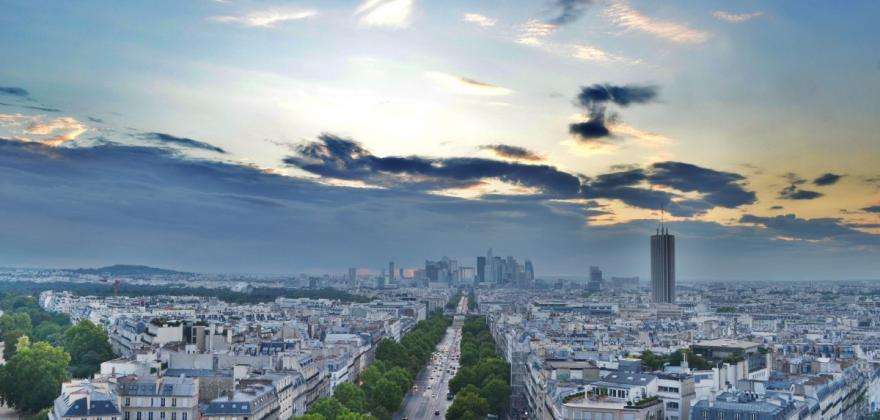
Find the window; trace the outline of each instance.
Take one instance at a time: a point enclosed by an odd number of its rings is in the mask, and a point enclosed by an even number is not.
[[[667,401],[667,408],[672,409],[678,409],[679,407],[679,406],[678,402],[673,401],[669,401],[668,403]]]
[[[171,415],[171,420],[177,420],[176,417],[177,417],[176,414],[177,414],[176,412],[172,412]]]
[[[160,401],[160,405],[161,407],[165,407],[165,398],[161,398]]]
[[[130,406],[131,402],[130,401],[130,397],[126,397],[125,400],[125,406]]]
[[[151,411],[152,412],[148,412],[148,420],[153,420],[154,413]]]
[[[165,417],[165,412],[163,411],[164,412],[160,412],[160,420],[164,420],[166,416]]]
[[[136,420],[142,420],[142,414],[139,410],[136,414]]]
[[[188,413],[187,412],[183,412],[181,418],[182,416],[182,420],[188,420],[187,417],[188,417]]]
[[[130,420],[130,412],[126,411],[124,414],[124,420]]]
[[[176,407],[176,398],[172,398],[172,407]]]

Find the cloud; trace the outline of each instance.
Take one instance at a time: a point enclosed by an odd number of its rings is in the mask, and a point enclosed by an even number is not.
[[[511,94],[512,90],[502,87],[472,79],[440,72],[426,72],[424,75],[446,91],[456,94],[466,95],[489,96],[502,96]]]
[[[520,26],[520,33],[516,42],[521,44],[533,46],[540,46],[544,44],[544,39],[550,35],[556,30],[558,26],[553,24],[540,21],[541,20],[533,19]]]
[[[164,143],[177,145],[179,146],[196,149],[200,149],[223,154],[227,153],[224,149],[205,142],[183,137],[179,137],[164,133],[154,132],[150,132],[148,133],[144,133],[143,137],[147,139]]]
[[[673,140],[668,137],[658,133],[642,130],[621,122],[615,122],[609,126],[609,127],[614,136],[621,136],[630,137],[641,141],[658,145],[663,145],[671,143]]]
[[[842,177],[842,175],[831,173],[826,173],[818,177],[813,180],[813,184],[820,186],[825,186],[832,185],[838,182]]]
[[[579,177],[558,170],[550,165],[533,165],[479,158],[431,158],[414,156],[404,157],[397,156],[377,157],[352,140],[329,134],[322,134],[317,141],[304,144],[297,149],[298,155],[285,158],[284,163],[321,176],[349,180],[357,180],[380,186],[391,187],[395,186],[420,190],[435,191],[444,189],[470,187],[486,179],[493,179],[519,186],[533,188],[547,194],[569,197],[575,197],[581,189]]]
[[[434,158],[415,156],[403,157],[399,156],[381,157],[375,156],[357,142],[330,134],[322,134],[317,141],[302,144],[296,149],[297,154],[283,159],[286,164],[325,178],[363,182],[369,186],[416,191],[437,191],[456,188],[468,188],[493,180],[535,190],[531,197],[542,199],[606,199],[617,200],[634,207],[653,210],[664,209],[674,216],[690,217],[701,214],[715,207],[733,208],[755,202],[755,193],[745,189],[744,178],[738,174],[718,171],[680,162],[659,162],[645,169],[637,167],[621,171],[603,174],[591,178],[565,172],[551,166],[475,158]],[[676,191],[659,190],[654,187],[662,187]],[[689,197],[681,193],[693,193]]]
[[[789,184],[781,190],[779,192],[778,198],[788,200],[813,200],[822,197],[824,194],[814,191],[801,189],[799,186],[805,184],[807,181],[795,173],[788,173],[782,176],[787,180]]]
[[[72,117],[63,117],[48,119],[44,116],[33,116],[17,114],[0,114],[0,125],[10,131],[16,140],[27,142],[36,142],[55,147],[76,139],[88,130],[84,124]]]
[[[588,121],[574,123],[569,125],[569,132],[582,141],[592,141],[611,136],[611,131],[608,127],[608,123],[616,123],[616,114],[607,114],[607,107],[609,103],[623,107],[627,107],[633,104],[642,104],[654,101],[657,96],[657,87],[648,85],[631,85],[619,86],[605,83],[582,87],[576,99],[577,103],[587,111]]]
[[[790,185],[780,190],[778,198],[788,200],[811,200],[819,198],[823,196],[824,194],[815,191],[807,190],[800,189],[793,185]]]
[[[716,11],[711,14],[714,18],[732,23],[740,23],[748,21],[763,15],[763,12],[758,11],[749,13],[734,13],[723,11]]]
[[[482,27],[491,27],[496,25],[497,21],[496,19],[490,18],[480,14],[474,13],[465,13],[463,16],[463,21],[475,24]]]
[[[164,148],[123,146],[116,144],[58,149],[35,143],[0,140],[0,194],[4,199],[0,230],[5,251],[0,256],[2,266],[49,267],[96,266],[127,262],[205,272],[261,273],[342,272],[349,266],[368,266],[393,254],[403,267],[416,267],[427,258],[448,255],[465,263],[494,245],[502,253],[530,257],[541,276],[580,272],[585,256],[611,267],[621,267],[621,274],[642,276],[650,258],[646,243],[656,224],[654,219],[595,225],[587,221],[593,211],[610,211],[586,202],[561,202],[534,196],[498,196],[482,199],[464,199],[397,188],[352,188],[310,179],[277,175],[247,165],[203,159],[196,160]],[[762,226],[744,225],[728,226],[706,221],[670,221],[668,225],[677,236],[677,266],[686,278],[851,278],[877,276],[878,248],[862,246],[871,236],[837,236],[838,240],[819,243],[803,241],[773,241],[780,233]],[[347,152],[365,154],[355,148]]]
[[[757,199],[754,192],[746,190],[744,186],[745,177],[739,174],[714,170],[683,162],[659,162],[652,165],[648,180],[653,184],[672,188],[685,192],[691,192],[695,191],[703,194],[703,200],[716,206],[728,208],[734,208],[744,205],[756,203]]]
[[[861,209],[864,211],[872,213],[880,213],[880,205],[873,205],[875,206],[871,206],[863,208]]]
[[[880,235],[869,234],[853,229],[837,218],[822,218],[808,219],[798,218],[795,214],[790,214],[767,217],[745,214],[740,219],[740,223],[752,224],[762,226],[776,233],[784,238],[812,241],[837,240],[853,244],[874,245],[880,245]]]
[[[580,60],[602,63],[620,62],[635,63],[640,62],[637,60],[630,60],[620,56],[612,54],[593,46],[587,45],[573,45],[571,56]]]
[[[567,25],[579,19],[584,13],[587,7],[593,4],[593,0],[555,0],[554,4],[554,8],[557,9],[557,16],[549,20],[548,23],[559,26]]]
[[[522,147],[503,144],[494,144],[490,145],[484,145],[479,147],[479,149],[492,151],[498,156],[507,158],[523,160],[536,161],[543,160],[543,157],[535,152]]]
[[[362,25],[374,27],[399,28],[404,28],[409,26],[414,2],[414,0],[365,0],[357,9],[355,14],[359,16],[359,21]]]
[[[656,99],[657,94],[657,90],[656,86],[644,85],[633,85],[619,86],[607,84],[595,84],[591,86],[582,87],[577,99],[579,103],[585,107],[590,108],[605,103],[610,102],[625,107],[632,104],[647,103]]]
[[[0,106],[16,107],[19,108],[39,111],[46,112],[52,112],[54,113],[61,112],[61,110],[57,108],[48,107],[32,105],[25,105],[15,104],[0,102]]]
[[[634,30],[644,32],[676,43],[695,44],[699,44],[705,42],[709,37],[708,33],[700,30],[694,29],[679,23],[668,21],[658,20],[647,16],[633,9],[625,1],[617,1],[608,7],[605,12],[606,17],[610,19],[613,23],[628,30]]]
[[[29,97],[29,93],[26,89],[18,87],[6,86],[0,86],[0,94],[14,96],[22,98],[26,98]]]
[[[254,27],[273,28],[280,24],[288,22],[306,19],[317,15],[317,12],[313,10],[265,10],[261,11],[257,11],[241,16],[235,16],[227,15],[210,17],[209,19],[217,22],[226,23],[234,23],[243,25],[249,27]]]

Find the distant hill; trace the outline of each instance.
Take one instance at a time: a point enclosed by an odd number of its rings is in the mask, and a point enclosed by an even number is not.
[[[127,265],[120,264],[97,268],[90,268],[72,269],[67,271],[79,274],[110,276],[158,276],[181,275],[189,275],[193,273],[190,273],[139,265]]]

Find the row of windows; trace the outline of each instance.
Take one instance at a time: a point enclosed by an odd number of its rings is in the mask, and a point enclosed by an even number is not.
[[[755,413],[746,414],[742,413],[734,413],[726,417],[724,411],[719,411],[715,418],[718,420],[757,420],[757,414]],[[709,416],[709,411],[702,411],[702,419],[707,420],[709,419],[708,414]]]
[[[156,420],[153,412],[148,412],[145,419],[142,412],[138,411],[135,416],[136,420]],[[166,412],[159,412],[158,420],[166,420]],[[181,415],[180,420],[188,420],[188,412],[182,412]],[[124,420],[131,420],[131,412],[124,412]],[[170,420],[178,420],[177,416],[177,412],[172,412],[170,416]]]
[[[679,388],[675,387],[658,386],[658,390],[659,392],[676,393],[676,395],[679,391]]]
[[[159,407],[166,407],[166,398],[159,398]],[[124,401],[124,406],[131,406],[131,397],[126,397]],[[177,398],[171,398],[171,407],[177,407]],[[150,397],[149,400],[149,406],[155,406],[155,398]],[[139,400],[142,401],[146,401],[146,397],[141,398],[136,398],[135,403],[137,404]],[[183,399],[182,401],[185,405],[188,401],[188,399]]]

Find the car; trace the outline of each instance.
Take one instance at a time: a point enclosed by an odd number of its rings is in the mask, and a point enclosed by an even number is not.
[[[432,387],[430,384],[427,386],[427,390],[428,388],[429,390],[433,388]]]
[[[435,416],[439,416],[440,415],[440,411],[439,410],[435,410],[434,414]]]

